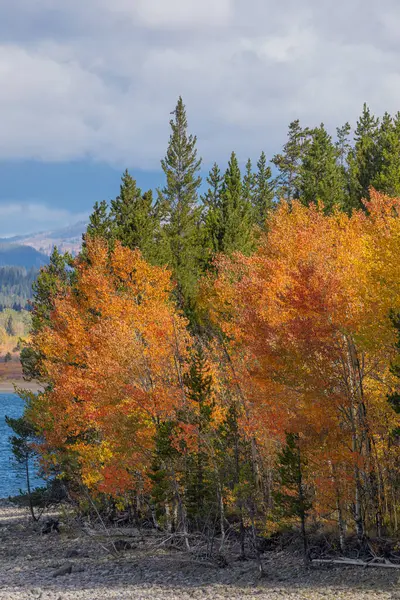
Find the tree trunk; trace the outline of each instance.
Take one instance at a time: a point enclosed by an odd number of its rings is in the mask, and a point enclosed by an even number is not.
[[[254,549],[256,556],[260,577],[262,578],[266,576],[266,571],[265,573],[264,569],[261,556],[258,545],[254,519],[254,512],[252,509],[252,516],[251,514],[252,522],[252,533]]]
[[[338,518],[339,546],[340,545],[341,553],[345,554],[346,548],[346,526],[343,515],[342,500],[338,482],[336,474],[336,468],[334,464],[330,463],[332,475],[332,480],[335,488],[336,498],[336,507]]]
[[[218,484],[218,491],[219,513],[220,525],[221,537],[221,541],[219,551],[221,552],[224,546],[226,537],[225,528],[225,513],[224,509],[223,496],[222,487],[219,481]]]
[[[28,499],[30,512],[32,517],[34,521],[38,520],[36,516],[35,515],[34,510],[31,493],[30,479],[29,470],[29,461],[28,456],[26,456],[25,461],[26,479],[27,483]]]
[[[170,505],[168,501],[166,501],[165,504],[166,525],[167,531],[168,533],[172,533],[173,529],[173,525],[172,521],[171,510]]]
[[[307,565],[309,564],[308,549],[308,542],[306,530],[306,516],[304,511],[302,511],[301,516],[301,533],[303,541],[303,554],[304,564]]]
[[[302,468],[300,447],[298,444],[297,448],[298,456],[298,489],[300,509],[301,531],[302,538],[303,542],[303,557],[305,565],[308,565],[309,561],[308,552],[308,542],[306,530],[306,512],[305,508],[306,504],[306,500],[303,487],[303,481]]]

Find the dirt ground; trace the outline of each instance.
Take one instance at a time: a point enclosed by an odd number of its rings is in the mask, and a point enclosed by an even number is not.
[[[109,553],[110,539],[102,532],[77,528],[65,513],[60,515],[60,533],[41,534],[39,526],[33,524],[25,508],[18,508],[4,500],[0,506],[0,600],[29,600],[33,599],[62,600],[123,600],[127,599],[154,600],[229,600],[328,599],[400,599],[399,571],[389,569],[331,566],[304,568],[296,555],[284,552],[265,553],[263,562],[267,576],[260,580],[254,561],[240,562],[228,556],[228,566],[222,568],[194,559],[179,551],[165,550],[155,535],[141,536],[137,531],[120,529],[111,531],[114,540],[129,540],[133,548],[118,553],[117,558]]]

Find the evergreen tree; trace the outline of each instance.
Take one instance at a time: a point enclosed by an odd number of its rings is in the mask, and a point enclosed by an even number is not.
[[[351,125],[347,122],[341,127],[336,129],[337,135],[337,139],[336,146],[338,153],[338,160],[340,165],[344,171],[346,171],[347,165],[348,155],[351,148],[351,145],[349,141],[349,137],[351,132]]]
[[[112,236],[120,241],[124,245],[132,249],[139,248],[146,259],[152,262],[156,260],[157,251],[156,238],[158,226],[156,213],[153,203],[153,198],[151,190],[143,194],[136,182],[126,169],[122,177],[119,196],[111,202],[111,212],[110,210]]]
[[[255,175],[255,183],[253,197],[253,205],[254,217],[256,224],[263,228],[270,212],[272,210],[274,197],[274,186],[271,179],[272,175],[271,168],[267,164],[266,156],[263,151],[257,163],[257,171]]]
[[[10,336],[15,336],[16,334],[16,332],[13,318],[12,314],[10,314],[7,319],[6,323],[6,327],[5,327],[7,335]]]
[[[308,548],[306,528],[306,521],[308,513],[312,506],[310,495],[304,483],[304,470],[306,463],[300,448],[299,438],[298,434],[290,433],[286,433],[286,443],[278,455],[278,468],[279,482],[280,486],[275,495],[275,499],[281,513],[287,517],[298,517],[300,521],[303,541],[304,557],[306,563],[308,560]]]
[[[151,489],[151,506],[154,524],[157,528],[162,524],[169,532],[174,529],[173,517],[170,513],[170,506],[173,501],[175,495],[171,478],[171,473],[172,465],[175,465],[179,455],[179,451],[173,446],[172,441],[175,432],[174,428],[176,424],[171,421],[161,421],[157,423],[155,438],[155,448],[153,454],[153,459],[152,468],[149,474],[149,478],[152,484]]]
[[[378,140],[378,157],[379,155],[378,171],[372,183],[373,187],[382,192],[395,196],[400,196],[400,114],[399,111],[393,119],[387,114],[384,115],[380,128]]]
[[[253,199],[256,181],[255,176],[252,169],[252,164],[251,159],[248,159],[245,168],[245,173],[243,179],[242,197],[244,202],[251,204],[253,203]]]
[[[202,209],[198,202],[198,191],[201,184],[199,173],[201,161],[197,156],[196,137],[187,133],[188,126],[185,107],[180,97],[170,124],[172,130],[166,155],[161,164],[166,177],[166,186],[159,192],[158,209],[164,223],[163,231],[168,244],[168,255],[166,260],[172,268],[177,284],[177,295],[179,303],[189,311],[194,298],[200,271],[202,252],[200,232],[200,226]]]
[[[237,251],[247,254],[254,248],[254,238],[252,228],[252,207],[249,201],[243,198],[243,190],[241,174],[236,154],[233,151],[224,177],[221,196],[221,211],[220,222],[221,226],[220,237],[221,242],[220,251],[228,254]]]
[[[16,462],[24,466],[27,486],[29,508],[34,521],[38,520],[34,511],[30,478],[30,466],[31,462],[38,458],[38,453],[35,449],[34,444],[38,439],[34,428],[24,416],[17,418],[12,418],[6,415],[5,420],[6,424],[10,427],[14,434],[10,438],[12,451]]]
[[[354,138],[355,138],[354,148],[350,151],[348,156],[350,183],[350,190],[349,209],[357,209],[362,207],[362,199],[369,197],[369,188],[374,180],[379,170],[378,137],[379,139],[379,119],[373,116],[365,103],[362,114],[358,120]]]
[[[239,424],[242,411],[239,403],[232,398],[224,420],[219,429],[218,435],[219,441],[220,451],[217,455],[222,464],[220,468],[225,477],[224,488],[229,489],[234,499],[239,521],[239,533],[241,553],[241,558],[245,560],[245,536],[244,513],[244,505],[247,493],[243,493],[248,483],[252,481],[248,444],[241,432]]]
[[[301,201],[305,204],[316,203],[319,199],[323,202],[327,212],[332,211],[336,207],[340,207],[344,206],[345,182],[343,170],[338,161],[338,150],[333,143],[331,137],[327,132],[323,124],[318,128],[314,129],[311,133],[311,139],[305,151],[300,169],[299,178],[299,189]]]
[[[289,124],[288,139],[283,148],[283,153],[275,155],[272,159],[272,163],[278,168],[279,174],[275,180],[276,192],[279,198],[283,198],[287,200],[298,199],[300,194],[299,188],[300,186],[300,169],[302,158],[307,147],[309,139],[309,130],[301,128],[299,120],[295,120]]]
[[[186,466],[186,489],[187,507],[189,516],[200,517],[204,518],[210,511],[210,502],[213,498],[212,489],[210,483],[211,475],[207,462],[206,444],[204,440],[210,425],[214,403],[212,397],[212,379],[203,348],[199,344],[193,353],[189,371],[185,378],[185,382],[188,397],[192,402],[195,408],[189,419],[196,427],[198,432],[197,451],[191,454]]]
[[[206,193],[201,199],[205,208],[203,213],[204,233],[204,246],[208,251],[205,259],[207,264],[214,255],[220,251],[222,241],[221,216],[221,198],[223,178],[216,162],[208,174],[207,181],[209,187]]]
[[[104,200],[100,202],[96,202],[93,208],[93,211],[89,218],[89,222],[86,234],[92,237],[100,237],[104,239],[109,239],[111,235],[111,221],[108,212],[108,207],[107,202]]]
[[[40,331],[47,326],[51,327],[51,313],[54,308],[54,299],[57,293],[61,293],[71,285],[74,276],[72,255],[68,254],[60,254],[56,246],[51,253],[49,264],[41,270],[33,287],[33,299],[32,330],[33,334]],[[44,375],[41,368],[41,356],[28,344],[21,352],[21,360],[24,377],[29,380],[36,380],[41,381]]]
[[[350,124],[347,122],[341,127],[336,128],[337,137],[336,146],[339,164],[342,176],[343,184],[343,196],[341,204],[343,209],[347,211],[350,209],[350,182],[349,163],[348,163],[351,146],[350,140],[351,128]]]

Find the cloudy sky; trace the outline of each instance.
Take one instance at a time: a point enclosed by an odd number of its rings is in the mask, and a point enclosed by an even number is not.
[[[0,0],[0,236],[62,225],[83,217],[96,199],[115,197],[121,171],[129,166],[144,187],[160,185],[159,160],[167,148],[169,115],[180,93],[186,103],[191,131],[195,132],[206,169],[214,159],[224,165],[231,150],[235,149],[243,162],[248,155],[256,159],[263,148],[270,157],[283,145],[289,120],[300,118],[306,126],[323,122],[333,131],[346,120],[355,121],[365,100],[377,114],[400,110],[400,4],[394,0],[301,0],[83,0]]]

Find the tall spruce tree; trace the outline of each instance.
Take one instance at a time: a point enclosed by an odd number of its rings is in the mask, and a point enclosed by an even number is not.
[[[156,242],[156,237],[158,229],[158,222],[155,208],[153,205],[153,197],[151,191],[143,193],[127,170],[123,173],[119,196],[116,199],[111,201],[111,208],[110,212],[112,237],[119,240],[124,245],[132,249],[139,248],[145,258],[151,262],[155,262],[158,249]]]
[[[336,146],[338,153],[338,160],[341,167],[346,171],[347,165],[348,155],[351,148],[349,138],[351,131],[351,125],[347,122],[341,127],[336,127],[337,139]]]
[[[337,140],[335,145],[337,150],[338,160],[342,176],[343,184],[343,192],[342,207],[345,211],[349,211],[350,207],[350,191],[351,187],[350,185],[349,160],[349,154],[352,148],[350,140],[351,128],[350,124],[347,121],[343,126],[336,128]]]
[[[244,253],[250,253],[254,246],[254,237],[252,227],[253,223],[251,202],[243,197],[243,188],[241,174],[236,154],[232,152],[224,178],[222,187],[221,200],[220,225],[221,229],[219,235],[221,242],[219,250],[227,254],[237,251]]]
[[[165,258],[171,267],[177,283],[177,297],[180,305],[189,311],[193,302],[201,267],[201,260],[203,252],[201,243],[200,228],[202,209],[198,202],[198,191],[201,184],[201,178],[199,174],[201,162],[197,155],[196,142],[196,137],[188,133],[188,126],[185,107],[180,96],[173,114],[174,118],[170,122],[171,134],[166,156],[161,162],[162,168],[166,177],[166,186],[159,192],[158,207],[164,223],[163,232],[167,242],[168,254]]]
[[[93,208],[93,211],[89,218],[89,223],[87,229],[87,235],[94,237],[100,237],[104,239],[109,239],[111,235],[111,220],[108,211],[108,207],[107,202],[104,200],[100,202],[96,202]]]
[[[246,163],[245,169],[245,173],[243,178],[242,191],[242,197],[244,202],[248,202],[249,204],[253,204],[253,199],[255,187],[255,175],[253,172],[251,159],[249,158]]]
[[[350,190],[349,209],[358,209],[362,207],[362,199],[369,197],[369,188],[374,180],[379,170],[378,137],[379,139],[379,119],[374,117],[365,103],[364,104],[362,113],[357,123],[354,137],[355,141],[354,148],[350,151],[348,156],[350,183]]]
[[[283,198],[287,200],[298,199],[300,194],[300,168],[303,156],[308,144],[310,131],[307,129],[303,129],[300,125],[299,119],[289,123],[288,140],[283,148],[283,152],[274,156],[271,162],[278,168],[279,173],[275,180],[276,192],[279,198]]]
[[[259,227],[264,228],[269,214],[273,206],[274,196],[274,185],[272,181],[272,175],[271,168],[267,164],[266,154],[262,152],[257,163],[257,171],[255,175],[255,183],[252,201],[253,205],[254,218],[255,222]]]
[[[373,187],[382,192],[395,196],[400,196],[400,113],[398,112],[393,119],[390,115],[385,114],[381,123],[378,139],[378,171],[372,183]]]
[[[223,177],[217,163],[214,164],[207,178],[208,188],[207,192],[202,196],[202,201],[204,206],[203,217],[203,224],[204,246],[206,251],[205,260],[205,265],[209,264],[210,260],[220,251],[222,238],[221,217],[221,200]]]
[[[306,522],[308,514],[312,506],[311,496],[304,482],[304,471],[307,463],[301,449],[299,441],[299,435],[294,433],[286,433],[286,443],[278,454],[278,461],[279,489],[275,494],[275,499],[278,509],[285,517],[296,517],[300,520],[300,524],[303,543],[304,561],[308,563],[308,542],[306,528]]]
[[[189,370],[184,379],[187,390],[187,395],[194,407],[189,414],[189,422],[196,427],[198,433],[197,440],[197,448],[188,455],[185,478],[187,506],[189,516],[196,518],[203,518],[208,515],[212,509],[213,491],[211,484],[212,480],[212,474],[209,467],[205,439],[210,426],[214,406],[212,385],[213,381],[203,348],[199,343],[193,352]]]
[[[327,132],[323,124],[311,132],[311,138],[303,157],[299,175],[299,189],[301,201],[305,204],[316,203],[319,199],[323,202],[327,212],[331,212],[336,207],[342,208],[345,204],[344,199],[346,188],[346,183],[343,171],[339,163],[339,156],[337,147],[333,144],[331,136]]]

